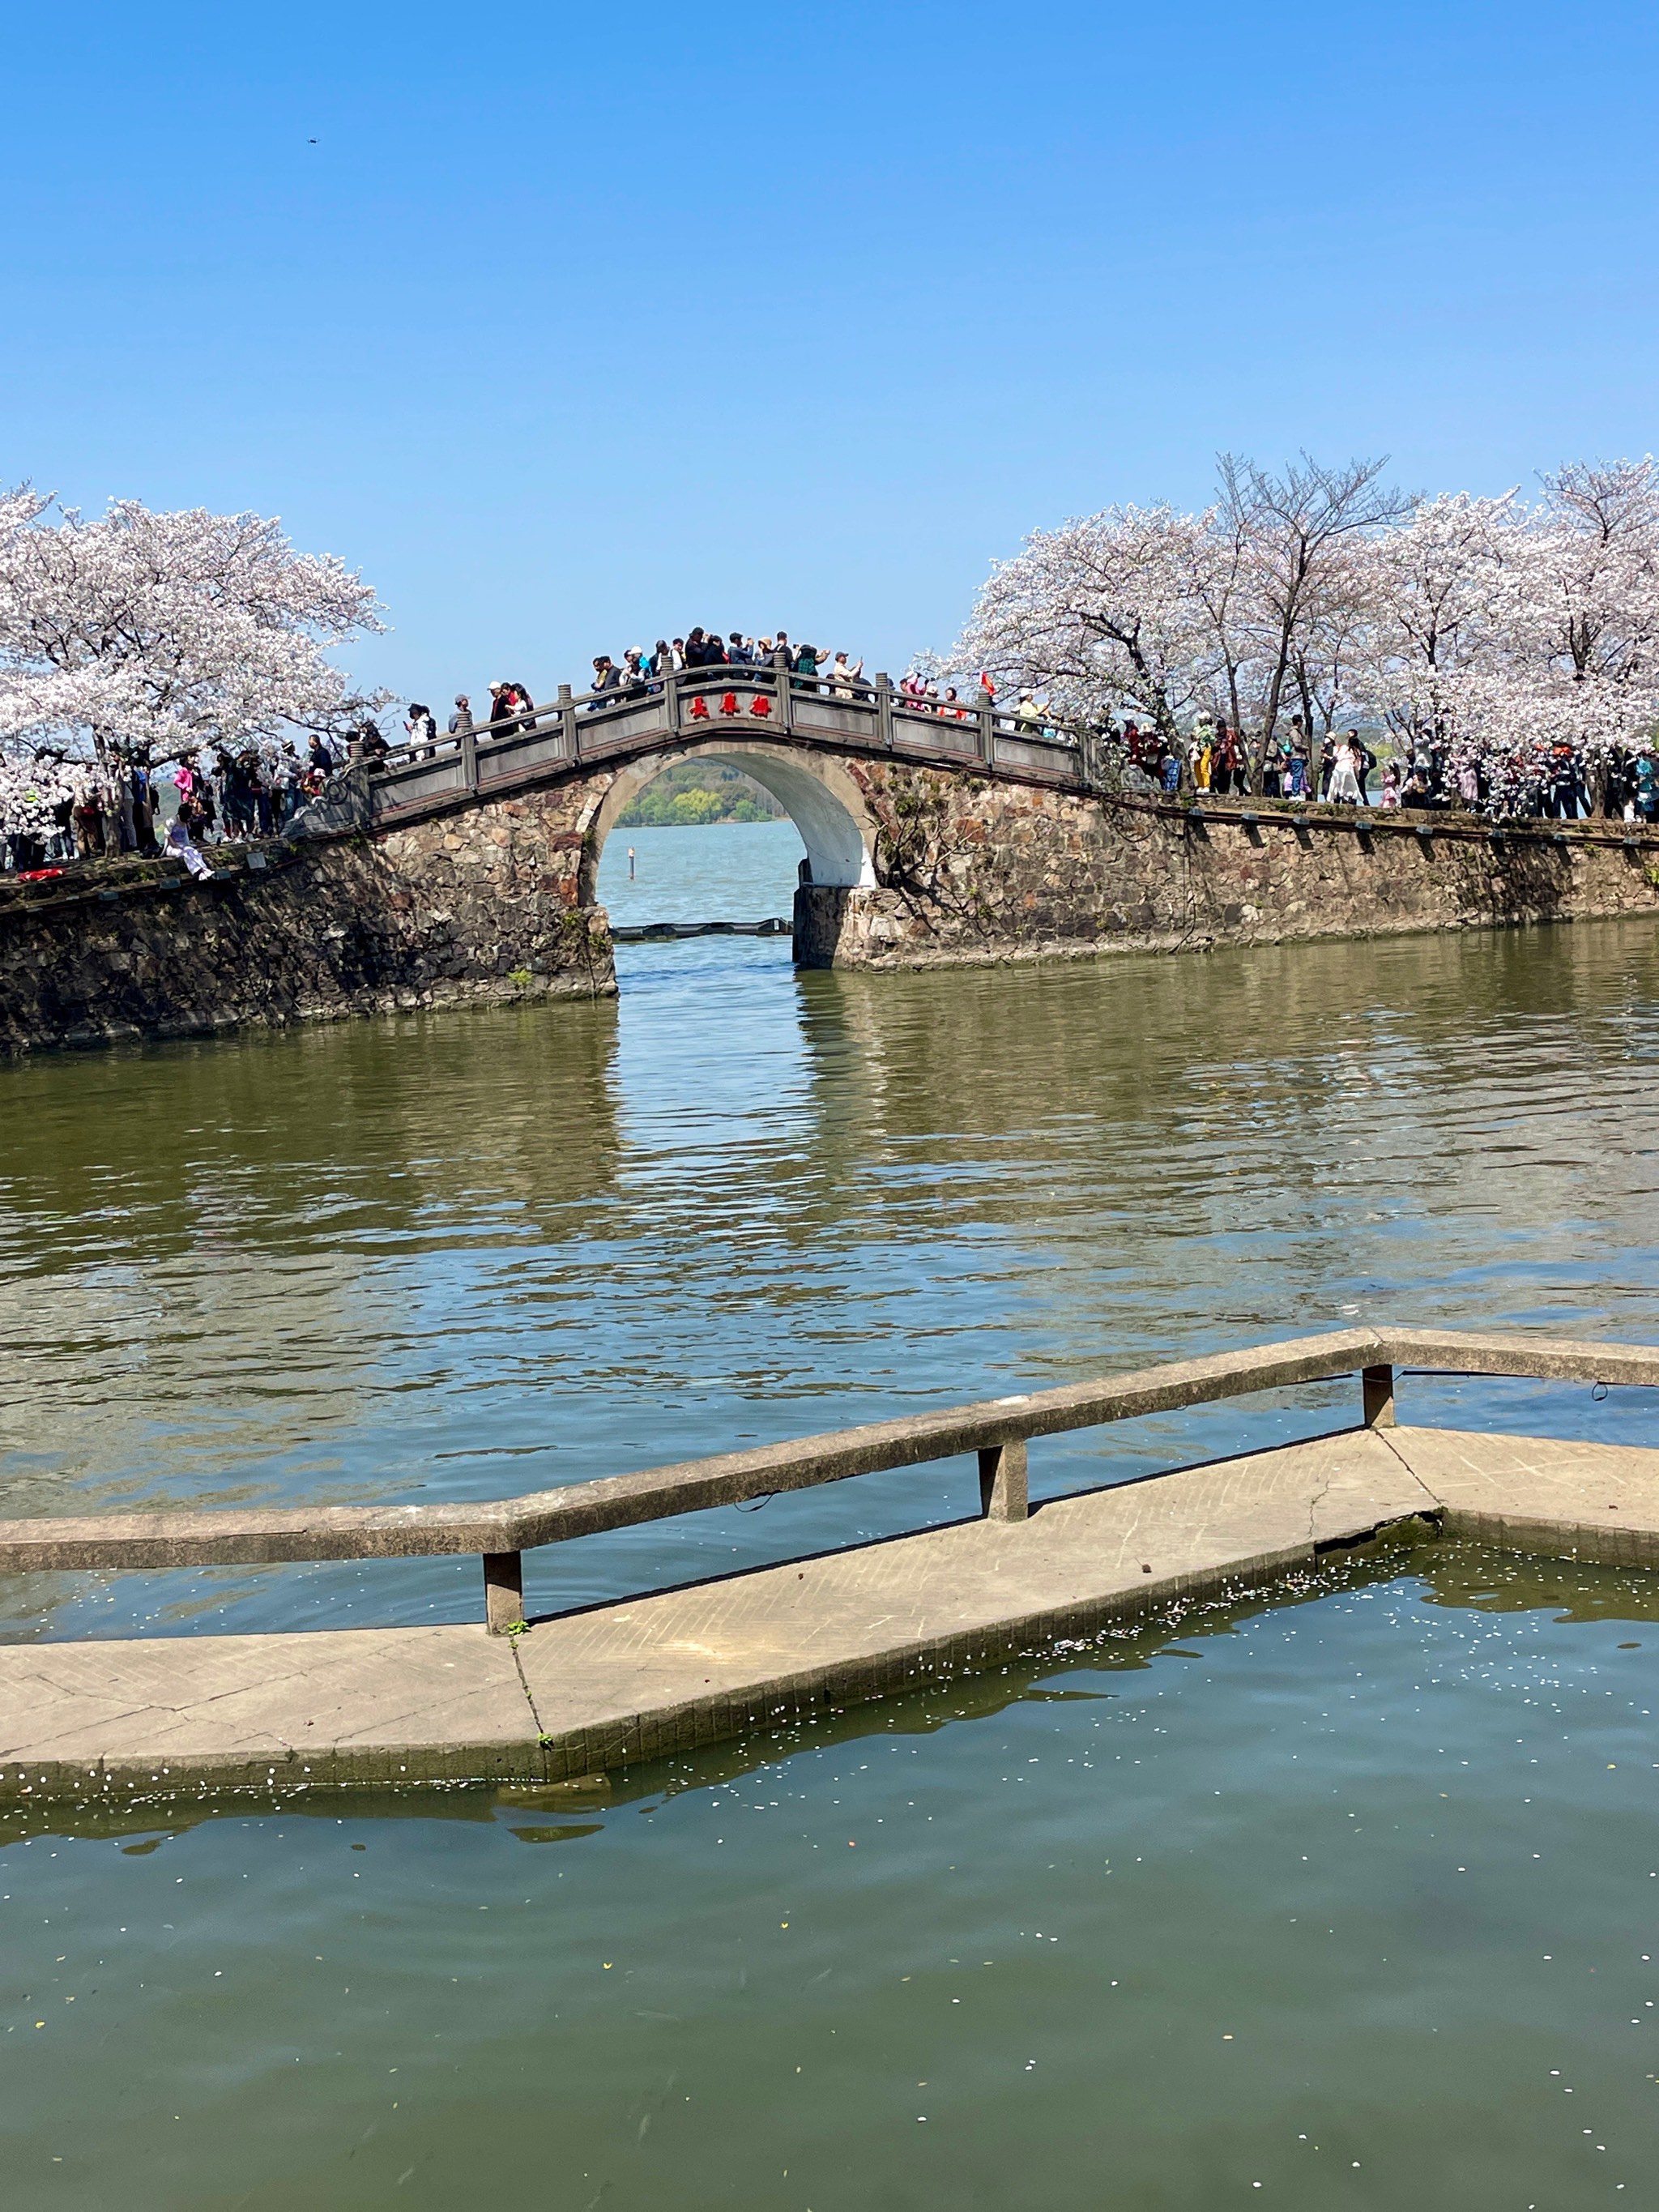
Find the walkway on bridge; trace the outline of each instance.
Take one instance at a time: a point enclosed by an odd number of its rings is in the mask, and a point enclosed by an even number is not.
[[[480,1510],[544,1530],[551,1500],[570,1498],[568,1534],[730,1500],[769,1481],[785,1488],[939,1456],[979,1437],[985,1518],[570,1614],[493,1635],[483,1626],[20,1644],[0,1648],[0,1796],[14,1801],[142,1797],[190,1790],[494,1779],[555,1783],[779,1725],[1049,1646],[1180,1601],[1261,1588],[1366,1539],[1466,1536],[1530,1553],[1644,1568],[1659,1565],[1659,1450],[1393,1425],[1393,1367],[1367,1360],[1365,1426],[1026,1508],[1024,1436],[1330,1375],[1370,1353],[1425,1352],[1457,1370],[1659,1383],[1659,1353],[1632,1346],[1547,1345],[1523,1339],[1352,1332],[737,1455]],[[204,1526],[230,1523],[219,1557],[261,1522],[258,1557],[475,1549],[481,1530],[439,1508],[387,1508],[310,1515],[110,1516],[106,1553],[120,1565],[160,1564],[136,1528],[169,1527],[172,1556],[201,1554]],[[0,1531],[0,1565],[72,1564],[100,1522],[14,1522]],[[516,1577],[495,1554],[493,1592]]]
[[[735,750],[757,742],[882,757],[1068,788],[1089,786],[1098,777],[1093,747],[997,712],[991,704],[921,706],[895,688],[885,675],[838,688],[779,666],[731,665],[665,675],[617,690],[580,696],[561,684],[555,706],[392,752],[374,772],[371,788],[373,823],[391,826],[479,799],[503,797],[584,769],[625,763],[676,744],[730,740]]]

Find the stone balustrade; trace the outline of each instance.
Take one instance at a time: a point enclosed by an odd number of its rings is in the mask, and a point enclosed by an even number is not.
[[[454,805],[507,796],[557,775],[624,763],[674,744],[730,736],[996,775],[1069,788],[1091,788],[1100,775],[1093,745],[1027,726],[984,702],[920,708],[882,675],[849,685],[793,674],[786,667],[733,665],[674,673],[599,693],[577,695],[562,684],[553,706],[392,752],[373,775],[370,817],[374,825],[404,823]]]

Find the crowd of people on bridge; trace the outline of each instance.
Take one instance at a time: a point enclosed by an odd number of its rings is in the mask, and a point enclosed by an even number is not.
[[[1092,732],[1107,759],[1120,759],[1131,781],[1168,795],[1218,794],[1394,809],[1449,810],[1571,820],[1597,813],[1632,820],[1659,820],[1659,754],[1647,743],[1591,757],[1579,746],[1542,739],[1497,763],[1439,741],[1401,742],[1381,732],[1334,728],[1316,739],[1299,714],[1267,741],[1255,743],[1221,717],[1202,713],[1179,736],[1111,720]],[[592,712],[659,690],[665,672],[787,668],[799,686],[833,698],[868,702],[876,691],[860,659],[792,641],[785,631],[759,635],[697,627],[677,637],[595,656],[585,707]],[[989,708],[1001,730],[1075,748],[1081,732],[1033,688],[1010,697],[985,671],[961,689],[915,667],[895,687],[896,702],[906,714],[963,721]],[[495,683],[483,723],[474,725],[469,699],[459,696],[448,730],[503,735],[534,717],[530,695],[523,684]],[[428,709],[416,704],[404,726],[412,746],[435,743],[436,724]]]
[[[658,640],[653,647],[628,647],[619,659],[607,653],[593,656],[592,684],[581,702],[586,711],[597,711],[659,690],[665,675],[716,669],[787,668],[798,682],[830,696],[851,699],[869,695],[861,659],[853,661],[845,652],[828,653],[809,643],[792,644],[786,633],[757,636],[695,627],[685,636]],[[475,717],[471,695],[457,694],[446,727],[451,738],[471,735],[494,739],[514,734],[535,721],[538,711],[528,688],[519,681],[497,680],[489,684],[489,708]],[[404,722],[406,750],[418,759],[435,750],[438,736],[436,717],[424,702],[411,702]],[[386,757],[390,749],[378,728],[371,724],[357,732],[357,749],[371,760]]]
[[[582,704],[592,712],[659,690],[665,671],[678,674],[721,669],[787,670],[798,687],[830,698],[868,702],[875,696],[876,684],[865,675],[865,662],[843,650],[828,651],[809,642],[794,643],[785,631],[758,635],[696,627],[683,636],[658,639],[653,647],[628,647],[619,658],[605,653],[592,657],[592,680]],[[1030,690],[1020,692],[1015,706],[999,702],[993,677],[983,672],[964,696],[955,685],[939,684],[914,670],[894,686],[897,701],[907,711],[961,721],[987,705],[995,709],[1006,726],[1042,732],[1052,742],[1073,744],[1072,735],[1054,724],[1048,708]],[[522,685],[491,685],[492,711],[483,726],[472,723],[468,699],[459,696],[449,732],[477,727],[491,737],[522,725],[530,709],[529,696]],[[422,744],[428,709],[411,707],[410,744]]]
[[[649,653],[642,646],[626,648],[619,662],[605,653],[593,658],[590,703],[597,708],[608,703],[608,694],[648,694],[667,672],[680,673],[724,668],[786,669],[802,683],[833,696],[852,698],[866,694],[862,659],[854,662],[843,650],[830,653],[809,643],[793,644],[786,632],[756,636],[733,630],[723,635],[717,630],[695,627],[684,637],[659,638]]]
[[[831,698],[868,701],[875,696],[875,684],[864,675],[865,662],[839,649],[832,653],[810,643],[793,644],[786,632],[755,636],[734,630],[726,635],[697,628],[683,638],[659,639],[650,653],[640,647],[627,647],[619,662],[606,653],[594,657],[590,706],[603,707],[615,696],[648,694],[667,668],[677,673],[716,668],[789,670],[798,686]],[[955,685],[938,684],[915,669],[894,687],[897,701],[907,711],[961,721],[987,705],[995,709],[1009,726],[1042,731],[1054,742],[1070,743],[1069,735],[1053,726],[1048,709],[1030,690],[1021,691],[1012,709],[999,701],[993,678],[983,672],[964,696]]]

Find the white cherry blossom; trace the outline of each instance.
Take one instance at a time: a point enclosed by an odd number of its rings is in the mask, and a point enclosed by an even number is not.
[[[1543,478],[1540,499],[1450,494],[1401,501],[1381,488],[1377,464],[1328,469],[1305,459],[1278,478],[1224,456],[1218,501],[1202,514],[1121,507],[1033,534],[1017,557],[994,566],[950,659],[954,671],[989,670],[1001,685],[1049,692],[1057,714],[1096,726],[1119,714],[1150,721],[1170,744],[1200,711],[1243,732],[1257,763],[1294,707],[1315,744],[1339,723],[1369,721],[1390,730],[1407,758],[1429,757],[1463,796],[1497,809],[1525,802],[1553,749],[1571,748],[1594,792],[1610,757],[1650,742],[1659,720],[1659,471],[1653,460],[1574,464]]]
[[[161,762],[214,742],[241,744],[291,726],[331,729],[379,702],[358,699],[327,652],[356,635],[384,628],[374,591],[333,556],[296,553],[276,521],[255,515],[153,512],[136,501],[114,501],[105,515],[89,521],[25,486],[0,495],[0,735],[15,746],[51,742],[82,753],[138,744]]]

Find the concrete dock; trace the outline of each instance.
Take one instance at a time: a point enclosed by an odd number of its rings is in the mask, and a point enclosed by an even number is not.
[[[1410,1427],[1368,1427],[1050,1502],[1023,1519],[988,1518],[537,1623],[512,1636],[490,1636],[482,1626],[29,1644],[0,1647],[0,1800],[131,1798],[193,1791],[474,1779],[560,1780],[687,1749],[898,1692],[1188,1598],[1258,1586],[1372,1534],[1413,1525],[1538,1554],[1638,1567],[1659,1565],[1659,1451]]]

